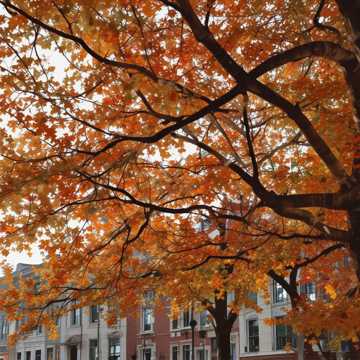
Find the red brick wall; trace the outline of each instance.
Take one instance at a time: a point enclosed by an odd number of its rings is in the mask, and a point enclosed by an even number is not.
[[[154,332],[150,334],[142,334],[140,329],[141,321],[141,310],[139,307],[139,314],[130,316],[127,319],[127,360],[135,360],[135,356],[137,356],[137,348],[152,343],[156,345],[156,360],[171,360],[170,349],[171,345],[180,344],[191,344],[191,329],[184,330],[175,332],[170,330],[170,320],[169,316],[170,310],[168,306],[164,305],[155,308],[154,316],[155,320],[154,325]],[[199,324],[195,329],[195,347],[202,348],[202,345],[205,341],[205,345],[209,350],[211,346],[211,340],[209,337],[210,332],[214,335],[213,328],[210,326],[209,330],[205,339],[200,338],[199,333]],[[233,334],[238,334],[238,321],[236,321],[233,326]],[[171,335],[176,333],[176,336]]]

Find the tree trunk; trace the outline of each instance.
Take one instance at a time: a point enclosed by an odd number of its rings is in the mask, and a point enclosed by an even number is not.
[[[218,348],[218,359],[221,360],[230,360],[230,339],[231,327],[225,326],[219,326],[217,325],[215,330]]]
[[[215,298],[214,305],[208,309],[214,321],[214,327],[216,336],[216,340],[218,348],[218,360],[231,360],[231,349],[230,336],[233,325],[238,315],[227,308],[227,296],[226,292],[224,298]]]
[[[352,71],[348,71],[346,77],[353,97],[354,113],[355,122],[357,132],[358,140],[355,140],[353,166],[352,170],[353,186],[360,185],[360,142],[359,138],[360,134],[360,54],[360,0],[336,0],[340,10],[348,23],[350,30],[350,35],[353,41],[353,46],[352,50],[355,54],[358,62],[351,65]],[[352,234],[350,244],[351,255],[355,263],[357,277],[360,282],[360,206],[356,206],[348,211]]]

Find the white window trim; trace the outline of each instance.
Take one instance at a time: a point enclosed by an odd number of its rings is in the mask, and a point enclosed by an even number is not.
[[[285,294],[285,299],[281,301],[275,301],[276,295],[275,297],[276,293],[275,290],[277,286],[281,287],[283,287],[274,280],[272,282],[271,294],[272,296],[272,304],[274,305],[285,304],[289,303],[290,299],[288,294],[284,288],[282,288]]]
[[[69,313],[68,319],[69,323],[69,327],[72,328],[80,327],[82,322],[82,309],[80,308],[76,308],[78,309],[71,309],[71,311]],[[78,310],[79,312],[79,320],[77,324],[72,323],[72,313],[74,310]]]
[[[143,360],[143,351],[146,349],[150,348],[151,350],[151,360],[156,360],[156,344],[152,343],[150,344],[146,345],[138,345],[137,348],[137,358]]]
[[[170,344],[170,360],[174,360],[173,357],[173,348],[177,347],[178,349],[178,360],[181,360],[181,345],[179,344]]]
[[[247,352],[245,353],[254,354],[258,354],[260,351],[260,336],[259,321],[258,317],[254,316],[253,316],[246,319],[246,340]],[[249,322],[254,320],[257,320],[258,328],[258,332],[259,346],[258,351],[250,351],[250,343],[249,326]]]
[[[184,315],[185,311],[181,310],[183,311],[180,311],[178,316],[177,318],[178,322],[178,326],[177,328],[173,328],[173,320],[175,320],[175,318],[170,318],[170,331],[174,332],[178,331],[182,331],[191,329],[191,328],[190,324],[187,326],[184,326]],[[191,319],[191,310],[189,310],[189,316],[190,314],[189,323],[190,323]]]
[[[180,360],[185,360],[183,356],[183,350],[184,346],[189,346],[190,350],[190,360],[192,359],[192,349],[191,342],[186,342],[188,343],[182,343],[180,347]]]

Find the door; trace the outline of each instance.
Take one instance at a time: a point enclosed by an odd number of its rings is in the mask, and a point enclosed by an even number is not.
[[[70,345],[70,360],[77,360],[77,347],[76,345],[72,345],[71,347]]]

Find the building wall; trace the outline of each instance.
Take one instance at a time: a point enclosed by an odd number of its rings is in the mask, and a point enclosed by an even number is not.
[[[90,349],[89,345],[91,339],[97,340],[99,337],[99,350],[100,360],[108,359],[109,347],[109,339],[112,337],[120,337],[121,359],[126,359],[126,319],[120,319],[117,325],[113,327],[108,327],[103,316],[100,316],[100,322],[90,322],[89,308],[81,309],[81,320],[78,325],[72,325],[70,321],[70,313],[60,319],[59,334],[59,338],[55,341],[49,341],[45,332],[39,336],[35,330],[25,338],[18,341],[12,351],[12,360],[18,360],[17,353],[21,353],[21,360],[28,360],[26,357],[26,352],[31,351],[31,360],[36,360],[35,357],[36,350],[41,350],[41,360],[48,360],[46,356],[48,348],[53,348],[53,360],[70,360],[70,346],[76,346],[77,350],[77,360],[88,360]],[[75,338],[74,342],[70,341]]]
[[[36,351],[41,351],[40,360],[70,360],[70,346],[76,346],[76,360],[90,360],[90,341],[99,339],[100,351],[100,360],[109,359],[109,339],[115,336],[120,338],[121,360],[192,360],[182,350],[191,348],[192,340],[192,332],[188,323],[184,326],[184,314],[180,314],[178,327],[173,329],[168,302],[164,301],[162,305],[154,308],[151,330],[144,331],[143,307],[134,308],[132,314],[119,320],[115,327],[107,326],[104,316],[100,316],[100,322],[91,322],[89,307],[82,309],[79,323],[73,326],[70,320],[71,314],[61,317],[59,324],[59,338],[55,341],[50,341],[45,331],[33,331],[25,338],[18,340],[15,346],[8,350],[6,342],[6,334],[0,338],[0,360],[20,360],[17,354],[21,354],[21,360],[37,360],[35,357]],[[266,302],[261,296],[257,295],[257,304],[264,310],[258,313],[251,309],[242,309],[238,318],[233,326],[231,337],[232,359],[261,360],[294,360],[296,354],[276,348],[276,335],[275,326],[266,325],[264,320],[284,315],[290,305],[285,296],[280,296],[280,300],[274,296],[274,288],[271,284],[271,302]],[[210,324],[200,327],[200,314],[195,313],[194,317],[197,322],[195,329],[195,360],[217,360],[217,348],[214,330]],[[258,322],[258,348],[250,352],[248,321],[256,318]],[[314,360],[318,358],[317,354],[308,349],[305,355],[305,360]],[[47,359],[46,355],[48,349],[53,349],[53,359]],[[151,349],[151,358],[146,358],[144,349]],[[179,351],[175,359],[172,352],[173,347],[178,347]],[[29,267],[22,264],[20,271],[30,272]],[[10,333],[15,331],[15,322],[9,325]],[[199,355],[205,350],[207,355],[205,358]],[[360,359],[359,352],[351,357]],[[31,355],[29,359],[25,358],[28,351]],[[102,314],[106,313],[105,307]]]
[[[183,327],[182,320],[183,314],[179,314],[179,327],[172,330],[170,314],[170,307],[165,304],[154,309],[154,322],[152,331],[143,331],[142,309],[139,307],[139,316],[128,318],[128,332],[127,341],[129,352],[127,356],[127,360],[133,360],[137,359],[144,360],[146,359],[143,352],[145,348],[152,348],[151,360],[174,360],[172,354],[172,348],[178,345],[179,352],[177,360],[186,360],[183,355],[183,349],[187,344],[191,350],[192,338],[192,332],[190,326]],[[215,332],[210,324],[204,327],[200,328],[200,314],[195,313],[194,318],[197,322],[194,333],[195,360],[204,360],[198,352],[205,351],[207,354],[207,360],[217,359],[217,352],[215,344]],[[235,351],[233,359],[237,359],[239,354],[238,347],[239,342],[238,329],[238,320],[233,325],[233,331],[231,337],[233,345]]]

